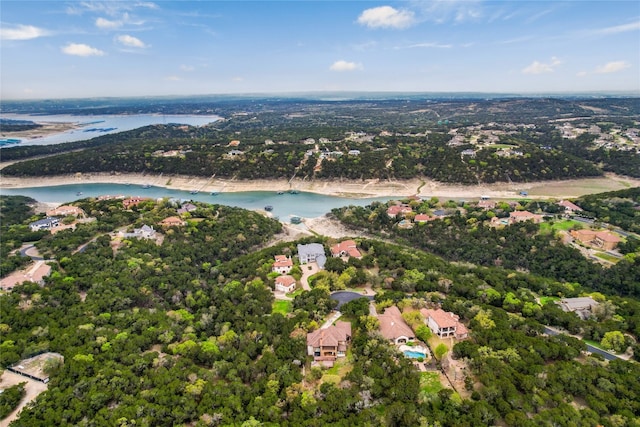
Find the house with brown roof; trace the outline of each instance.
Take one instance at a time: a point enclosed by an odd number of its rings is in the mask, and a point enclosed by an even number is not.
[[[171,216],[166,218],[159,223],[161,226],[166,227],[179,226],[183,226],[187,223],[180,218],[175,216]]]
[[[582,208],[569,201],[565,200],[561,200],[561,201],[557,203],[560,207],[561,206],[565,208],[565,212],[570,213],[578,212],[582,211]]]
[[[459,321],[459,316],[453,313],[445,311],[439,308],[437,309],[426,309],[424,308],[420,310],[421,314],[425,317],[425,321],[433,333],[442,338],[449,337],[454,337],[458,339],[462,339],[468,337],[468,331],[464,324]]]
[[[332,325],[326,328],[322,328],[307,334],[307,354],[314,357],[314,361],[333,363],[338,357],[344,357],[352,336],[351,323],[342,321],[338,321],[335,325]]]
[[[414,222],[417,223],[425,223],[439,218],[435,217],[437,216],[432,216],[425,214],[417,214],[414,218]]]
[[[407,205],[392,205],[394,206],[390,206],[387,210],[387,215],[391,218],[395,218],[399,216],[403,216],[413,211],[411,207]]]
[[[293,266],[293,262],[291,258],[284,255],[275,255],[275,261],[272,266],[272,271],[281,274],[288,274],[291,270]]]
[[[358,259],[362,259],[362,255],[357,248],[356,242],[353,240],[346,240],[335,245],[330,248],[332,256],[335,257],[353,257]]]
[[[136,196],[137,197],[131,197],[123,200],[123,205],[125,209],[128,209],[139,204],[144,201],[149,200],[151,200],[149,198]]]
[[[482,199],[478,202],[477,207],[480,208],[487,210],[491,209],[495,209],[496,205],[496,201],[484,199]]]
[[[275,280],[275,290],[281,292],[288,293],[293,292],[296,288],[296,279],[289,275],[278,276]]]
[[[583,244],[592,246],[606,250],[611,250],[615,249],[621,240],[618,236],[608,231],[599,231],[584,229],[579,230],[571,230],[570,235]]]
[[[46,215],[48,216],[85,216],[84,210],[78,207],[69,205],[63,205],[46,211]]]
[[[406,323],[402,317],[400,310],[395,306],[387,307],[383,314],[379,314],[378,318],[380,325],[380,331],[383,337],[389,340],[395,344],[403,344],[415,340],[415,335],[413,331]]]
[[[543,220],[541,215],[537,215],[527,211],[515,211],[510,213],[509,222],[512,224],[529,221],[530,220],[535,223],[539,223]]]

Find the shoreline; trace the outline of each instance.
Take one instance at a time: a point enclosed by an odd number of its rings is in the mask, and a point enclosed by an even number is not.
[[[528,191],[527,199],[570,199],[584,195],[635,187],[640,187],[640,179],[610,174],[601,177],[554,181],[542,181],[527,183],[501,183],[476,185],[448,184],[426,179],[397,180],[387,181],[376,179],[361,181],[323,180],[253,180],[247,181],[186,176],[157,176],[141,174],[119,174],[97,173],[42,177],[19,178],[0,176],[0,189],[15,189],[37,187],[48,187],[75,184],[115,184],[150,185],[175,190],[206,192],[296,191],[307,192],[336,197],[355,198],[388,197],[404,198],[414,195],[418,195],[424,198],[435,197],[442,199],[474,200],[484,196],[497,199],[513,199],[522,198],[520,191]]]

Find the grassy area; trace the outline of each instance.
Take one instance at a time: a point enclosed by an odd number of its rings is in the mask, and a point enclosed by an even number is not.
[[[304,290],[302,289],[298,289],[293,292],[286,294],[287,297],[294,298],[304,292]]]
[[[615,257],[609,254],[602,252],[595,252],[594,255],[599,258],[604,259],[602,260],[608,261],[612,263],[616,263],[620,261],[620,258]]]
[[[578,229],[583,228],[583,223],[573,220],[568,219],[566,220],[556,220],[549,222],[544,222],[540,223],[540,232],[544,234],[548,234],[553,232],[562,231],[567,231],[571,229]]]
[[[582,341],[592,346],[602,350],[612,352],[609,350],[605,349],[601,346],[599,342],[591,340],[585,339],[582,340]]]
[[[283,300],[275,300],[273,303],[272,312],[275,313],[280,313],[284,315],[292,311],[292,303],[291,301]]]
[[[544,297],[540,297],[540,304],[544,306],[550,302],[560,300],[560,298],[555,296],[542,296]]]
[[[421,393],[425,395],[430,395],[435,394],[444,388],[440,381],[439,373],[435,372],[421,372],[420,383]]]

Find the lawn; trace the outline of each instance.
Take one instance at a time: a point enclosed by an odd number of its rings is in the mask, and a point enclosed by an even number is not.
[[[583,228],[583,223],[573,220],[568,219],[566,220],[556,220],[549,222],[544,222],[540,223],[540,233],[547,234],[552,232],[563,231],[567,231],[571,229],[576,229]]]
[[[556,301],[561,299],[559,297],[551,296],[544,296],[539,298],[540,300],[540,304],[544,306],[545,305],[550,302]]]
[[[609,254],[602,252],[596,252],[594,255],[599,258],[604,259],[602,260],[608,261],[612,263],[616,263],[620,261],[620,258],[618,258]]]
[[[285,315],[288,313],[292,311],[292,302],[287,300],[276,300],[273,302],[272,311],[274,313],[279,313]]]
[[[435,394],[439,391],[444,388],[440,381],[439,373],[435,372],[421,372],[420,383],[421,393],[425,395],[430,395]]]

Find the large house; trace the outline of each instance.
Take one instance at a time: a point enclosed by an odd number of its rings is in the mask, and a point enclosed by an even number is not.
[[[47,210],[46,213],[47,217],[58,216],[85,216],[85,212],[80,208],[75,206],[67,205],[63,205],[57,207],[53,209]]]
[[[307,245],[299,244],[297,246],[298,250],[298,254],[299,260],[301,264],[305,264],[313,262],[317,262],[318,268],[323,269],[326,262],[326,257],[324,247],[322,244],[317,243],[305,244]]]
[[[53,217],[49,217],[30,223],[29,225],[32,231],[48,230],[58,226],[59,224],[59,218]]]
[[[542,215],[537,215],[527,211],[515,211],[510,213],[509,222],[512,224],[523,222],[531,220],[535,223],[540,223],[542,219]]]
[[[182,205],[182,207],[177,210],[177,212],[180,216],[181,215],[185,213],[190,213],[195,211],[196,209],[197,211],[197,206],[194,205],[190,203],[186,203]]]
[[[166,227],[179,226],[183,226],[187,223],[180,218],[175,216],[171,216],[166,218],[159,223],[162,226]]]
[[[322,328],[307,334],[307,354],[314,357],[314,361],[333,363],[338,357],[344,357],[352,335],[350,322],[339,321],[335,324],[326,328]]]
[[[391,218],[396,218],[399,216],[403,216],[409,213],[413,212],[413,210],[410,206],[406,205],[391,205],[387,210],[387,215]]]
[[[134,232],[128,233],[123,231],[118,234],[124,238],[139,238],[150,239],[155,238],[156,232],[152,227],[145,224],[141,228],[137,228],[132,231]]]
[[[295,278],[289,275],[278,276],[275,280],[275,290],[281,292],[288,293],[293,292],[296,288],[296,282]]]
[[[128,209],[147,200],[151,200],[149,198],[136,196],[137,197],[131,197],[123,200],[123,208]]]
[[[589,297],[579,297],[575,298],[564,298],[556,302],[564,312],[573,312],[583,319],[587,319],[592,313],[593,308],[599,305],[593,298]]]
[[[621,239],[614,234],[608,231],[598,231],[586,229],[579,230],[572,230],[570,233],[572,237],[584,244],[600,248],[606,250],[611,250],[616,248]]]
[[[358,259],[362,259],[362,255],[357,248],[356,242],[352,240],[346,240],[335,245],[331,247],[331,253],[333,257],[353,257]]]
[[[395,344],[403,344],[415,340],[415,335],[413,331],[406,323],[402,317],[400,310],[395,306],[387,307],[383,314],[379,314],[378,318],[380,325],[380,331],[383,337],[391,341]]]
[[[423,307],[420,311],[432,332],[442,338],[449,337],[454,337],[458,339],[462,339],[468,337],[468,329],[459,320],[460,317],[450,312],[446,312],[440,308],[436,309],[424,309]]]
[[[283,255],[275,255],[275,261],[272,267],[272,271],[281,274],[288,274],[291,270],[293,266],[293,262],[290,257]]]

